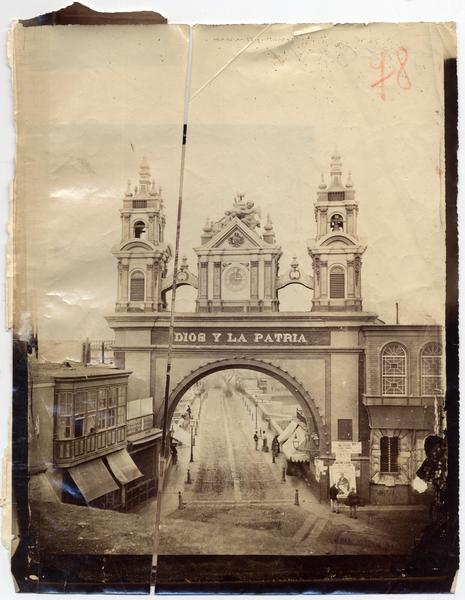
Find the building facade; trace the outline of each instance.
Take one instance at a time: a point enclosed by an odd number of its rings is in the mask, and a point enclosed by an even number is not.
[[[358,202],[350,173],[344,183],[341,159],[336,152],[331,159],[328,185],[322,178],[315,204],[316,237],[307,246],[310,257],[308,273],[294,260],[287,268],[280,265],[281,251],[269,216],[262,227],[258,209],[242,195],[235,196],[231,209],[215,222],[209,218],[201,233],[197,254],[197,273],[191,272],[183,260],[176,276],[176,286],[189,285],[197,290],[196,311],[176,314],[168,416],[172,416],[180,399],[192,385],[211,373],[227,369],[251,369],[278,380],[292,392],[299,403],[313,441],[309,467],[324,498],[329,486],[329,468],[338,460],[336,449],[352,442],[360,442],[348,460],[354,465],[359,491],[366,502],[404,503],[417,501],[410,485],[424,456],[423,440],[437,429],[437,413],[442,402],[442,328],[434,325],[386,325],[377,315],[363,310],[362,283],[362,258],[366,248],[357,235]],[[139,187],[124,196],[122,241],[114,250],[118,263],[118,293],[115,313],[106,318],[115,333],[114,357],[118,367],[132,371],[128,386],[128,398],[152,397],[156,425],[161,428],[170,318],[165,294],[173,288],[173,275],[168,268],[171,251],[164,240],[161,196],[150,179],[146,162],[141,166]],[[312,290],[313,298],[307,312],[280,312],[278,290],[290,285],[301,285]]]
[[[128,378],[131,372],[107,367],[67,363],[63,365],[30,363],[29,434],[29,472],[34,481],[33,486],[40,494],[66,502],[100,508],[127,510],[156,492],[156,465],[155,438],[159,438],[161,432],[154,427],[153,415],[139,415],[127,398]]]

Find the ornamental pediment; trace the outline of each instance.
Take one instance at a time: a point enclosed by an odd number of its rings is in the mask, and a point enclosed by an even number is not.
[[[153,251],[156,249],[153,243],[146,241],[142,241],[138,239],[137,241],[129,240],[125,243],[121,244],[119,250],[129,252]]]
[[[237,218],[235,218],[218,232],[212,238],[204,247],[209,249],[236,250],[246,250],[269,247],[270,245],[263,241],[255,232],[245,225]]]
[[[359,244],[351,235],[347,234],[337,234],[331,233],[319,240],[318,243],[321,246],[330,246],[334,247],[351,246],[358,246]]]

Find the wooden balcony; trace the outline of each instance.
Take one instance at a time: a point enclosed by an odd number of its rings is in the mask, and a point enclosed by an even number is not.
[[[127,441],[131,444],[135,445],[150,442],[161,437],[162,430],[156,427],[153,413],[147,414],[127,420]]]
[[[154,425],[154,413],[149,414],[145,415],[134,418],[127,421],[127,435],[129,436],[153,429]]]
[[[54,440],[54,461],[57,466],[64,467],[69,467],[84,461],[101,456],[126,446],[126,425],[122,425],[108,430],[101,431],[77,438],[72,438],[60,440]]]

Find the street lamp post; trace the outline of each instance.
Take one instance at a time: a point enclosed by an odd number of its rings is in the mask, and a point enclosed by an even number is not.
[[[259,429],[258,428],[258,402],[256,397],[254,394],[253,399],[254,397],[255,407],[255,430]]]
[[[191,422],[190,427],[191,433],[191,437],[190,456],[190,463],[192,463],[194,462],[193,449],[194,444],[193,433],[193,423]]]

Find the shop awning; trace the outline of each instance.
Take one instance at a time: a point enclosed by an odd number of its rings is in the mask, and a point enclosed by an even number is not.
[[[282,451],[288,460],[292,462],[309,462],[309,456],[308,452],[305,452],[298,449],[295,449],[293,443],[292,439],[288,439],[282,447]]]
[[[190,430],[186,430],[176,425],[173,431],[170,431],[170,434],[173,439],[183,445],[189,446],[191,442],[191,435]]]
[[[413,429],[418,430],[433,431],[434,427],[434,411],[433,407],[419,406],[366,406],[369,417],[369,424],[372,429]]]
[[[289,422],[289,423],[279,436],[278,439],[279,443],[282,444],[292,435],[299,426],[298,422],[294,419]]]
[[[68,469],[69,473],[87,502],[89,502],[106,494],[119,489],[117,484],[106,467],[101,459],[95,459],[73,467]]]
[[[288,460],[292,462],[304,462],[309,461],[309,455],[306,450],[307,442],[306,433],[299,424],[293,433],[282,446],[282,451]]]
[[[126,484],[142,476],[142,474],[125,448],[106,456],[106,459],[113,474],[121,484]]]

